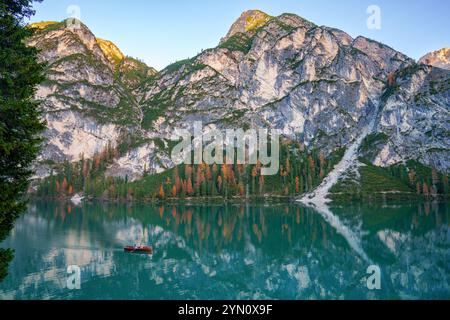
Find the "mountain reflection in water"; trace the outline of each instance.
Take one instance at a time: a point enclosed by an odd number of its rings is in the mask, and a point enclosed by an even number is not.
[[[191,205],[165,206],[109,204],[91,203],[76,207],[67,203],[37,202],[30,205],[28,213],[18,220],[10,236],[0,246],[15,249],[15,257],[10,266],[8,276],[0,285],[0,299],[373,299],[450,298],[450,259],[449,205],[445,203],[405,203],[394,206],[356,204],[329,208],[328,217],[322,213],[297,205]],[[382,290],[370,291],[366,285],[367,269],[371,263],[380,266],[382,273]],[[67,268],[70,264],[81,267],[81,290],[67,290]],[[155,248],[152,256],[123,253],[123,246],[135,243],[151,244]]]

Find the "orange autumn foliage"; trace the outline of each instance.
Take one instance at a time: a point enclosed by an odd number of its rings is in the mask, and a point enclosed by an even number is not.
[[[217,181],[218,190],[221,191],[222,187],[223,181],[221,176],[218,176]]]
[[[165,192],[163,187],[161,184],[159,191],[159,197],[162,199],[166,198],[165,197]]]
[[[177,197],[177,188],[175,184],[172,188],[172,195],[173,197]]]
[[[298,176],[295,178],[295,192],[298,194],[300,191],[300,180]]]

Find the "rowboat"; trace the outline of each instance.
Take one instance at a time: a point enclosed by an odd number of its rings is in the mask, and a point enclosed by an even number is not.
[[[149,246],[145,246],[139,245],[141,246],[128,246],[124,247],[124,251],[130,253],[151,254],[153,253],[153,248]]]

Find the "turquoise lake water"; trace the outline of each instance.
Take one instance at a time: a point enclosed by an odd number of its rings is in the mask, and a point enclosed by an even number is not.
[[[335,206],[319,211],[297,205],[201,205],[167,206],[104,204],[98,203],[84,204],[79,207],[66,203],[48,202],[30,203],[28,212],[19,219],[10,235],[0,246],[15,249],[15,257],[9,267],[9,274],[0,284],[0,299],[446,299],[450,299],[450,205],[446,203],[404,203],[396,205],[355,204],[343,206]],[[123,246],[136,243],[151,244],[154,248],[154,255],[140,255],[124,253]],[[381,272],[381,290],[370,290],[367,285],[368,266],[378,266]],[[68,286],[68,266],[79,266],[80,290]]]

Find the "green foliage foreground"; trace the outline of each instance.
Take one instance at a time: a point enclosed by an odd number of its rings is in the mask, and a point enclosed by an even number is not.
[[[24,27],[23,20],[34,14],[31,0],[1,0],[0,5],[0,242],[8,235],[14,220],[25,208],[23,197],[28,188],[30,177],[32,173],[31,166],[38,153],[41,140],[39,135],[44,128],[38,109],[38,103],[33,100],[35,93],[36,86],[43,81],[43,66],[37,62],[37,49],[27,47],[24,40],[34,32]],[[12,260],[13,254],[11,250],[0,249],[0,281],[6,276],[8,264]]]

